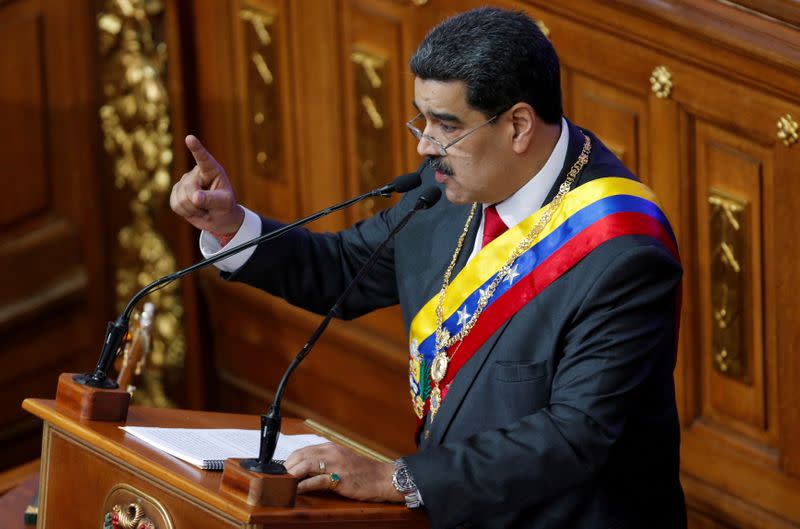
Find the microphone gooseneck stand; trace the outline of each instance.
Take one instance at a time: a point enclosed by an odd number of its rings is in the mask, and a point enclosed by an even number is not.
[[[424,190],[413,207],[392,230],[379,246],[373,251],[368,260],[361,268],[337,299],[322,321],[295,357],[287,369],[279,383],[273,401],[266,414],[261,416],[261,435],[258,459],[245,459],[240,462],[241,466],[248,470],[264,474],[278,475],[287,473],[285,466],[272,460],[276,447],[281,424],[281,415],[280,410],[281,400],[289,378],[292,373],[307,355],[325,330],[333,317],[337,315],[343,302],[365,274],[370,270],[385,247],[394,237],[410,220],[417,211],[430,208],[441,198],[441,190],[434,186]]]
[[[74,375],[72,379],[80,385],[102,389],[117,389],[118,384],[106,376],[116,356],[128,331],[131,313],[138,302],[149,293],[168,284],[185,275],[212,264],[253,246],[272,240],[294,229],[334,212],[348,207],[367,198],[380,196],[387,197],[396,192],[405,192],[419,186],[421,182],[419,173],[409,173],[400,176],[390,183],[376,189],[326,208],[309,216],[231,248],[179,271],[156,280],[143,288],[132,297],[115,322],[109,322],[100,356],[93,372]]]

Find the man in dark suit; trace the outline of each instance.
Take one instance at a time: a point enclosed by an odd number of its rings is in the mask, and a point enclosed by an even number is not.
[[[448,198],[411,220],[344,304],[341,316],[350,319],[380,307],[400,303],[409,333],[411,404],[420,419],[419,450],[389,465],[368,460],[333,444],[296,451],[285,464],[290,472],[303,478],[300,491],[329,488],[355,499],[401,502],[426,509],[432,527],[553,528],[685,528],[684,498],[679,481],[679,430],[672,374],[677,337],[681,268],[671,228],[652,195],[593,135],[562,118],[558,59],[549,42],[525,14],[486,7],[453,17],[431,30],[412,58],[417,116],[406,124],[419,141],[424,186],[436,181]],[[222,266],[224,277],[251,284],[310,310],[325,313],[365,261],[419,197],[419,191],[411,191],[397,205],[337,234],[317,234],[300,230]],[[193,136],[186,139],[198,165],[173,188],[171,207],[200,229],[203,252],[208,253],[279,226],[239,206],[224,171]]]

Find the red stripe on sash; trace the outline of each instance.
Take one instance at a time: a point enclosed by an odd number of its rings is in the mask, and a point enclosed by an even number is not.
[[[459,348],[451,359],[446,375],[440,384],[443,399],[446,395],[449,385],[459,370],[481,345],[505,322],[532,299],[602,243],[614,238],[625,235],[641,235],[653,237],[662,243],[675,258],[679,259],[675,243],[671,236],[657,220],[645,214],[636,212],[619,212],[600,219],[579,233],[548,257],[527,275],[521,278],[499,298],[485,309],[471,331],[462,341],[451,346],[449,352]]]

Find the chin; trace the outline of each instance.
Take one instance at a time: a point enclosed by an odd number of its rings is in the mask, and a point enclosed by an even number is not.
[[[445,190],[445,195],[448,201],[456,205],[461,205],[471,203],[466,197],[461,194],[451,190],[448,186]]]

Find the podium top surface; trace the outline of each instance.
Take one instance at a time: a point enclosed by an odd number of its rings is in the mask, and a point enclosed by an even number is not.
[[[120,461],[168,488],[175,489],[241,522],[253,524],[295,520],[342,522],[350,520],[404,520],[421,522],[421,526],[426,526],[424,514],[418,510],[408,510],[404,505],[353,501],[328,492],[298,495],[294,508],[254,507],[219,491],[223,472],[203,470],[150,446],[121,430],[120,426],[174,427],[187,428],[232,428],[259,429],[260,416],[174,409],[150,408],[130,406],[126,422],[112,422],[81,420],[73,413],[58,406],[54,400],[26,399],[22,408],[42,419],[52,428],[91,446],[109,457]],[[299,419],[283,419],[282,431],[287,434],[317,433]]]

